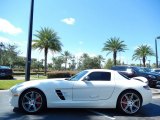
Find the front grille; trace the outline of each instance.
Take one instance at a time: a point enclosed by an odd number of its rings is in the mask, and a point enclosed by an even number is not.
[[[55,90],[58,96],[61,100],[65,100],[65,98],[62,93],[61,90]]]

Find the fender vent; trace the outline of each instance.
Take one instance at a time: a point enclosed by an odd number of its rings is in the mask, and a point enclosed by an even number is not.
[[[61,90],[56,90],[57,95],[58,95],[61,100],[65,100],[65,98],[62,93]]]

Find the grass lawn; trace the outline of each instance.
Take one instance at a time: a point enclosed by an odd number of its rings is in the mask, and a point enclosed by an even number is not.
[[[23,80],[0,80],[0,90],[7,90],[8,89],[14,85],[25,81]]]
[[[7,90],[8,89],[16,84],[20,83],[25,81],[25,77],[23,74],[22,76],[16,76],[21,78],[20,79],[12,80],[0,80],[0,90]],[[45,76],[39,76],[39,79],[37,75],[31,75],[30,79],[33,80],[38,80],[47,79],[47,77]],[[14,76],[15,78],[17,77],[15,76]]]

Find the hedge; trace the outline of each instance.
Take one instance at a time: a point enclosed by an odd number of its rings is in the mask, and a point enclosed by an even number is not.
[[[76,71],[55,71],[51,72],[48,72],[47,74],[47,78],[68,78],[76,74],[78,72]]]
[[[13,75],[25,75],[25,72],[13,72]],[[32,75],[37,75],[38,74],[43,75],[45,73],[43,72],[38,72],[40,73],[34,72],[29,73]]]

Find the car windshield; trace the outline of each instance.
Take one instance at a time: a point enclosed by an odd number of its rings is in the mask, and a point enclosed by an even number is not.
[[[151,72],[151,69],[149,68],[142,68],[147,72]]]
[[[82,78],[82,77],[88,73],[88,71],[84,71],[80,72],[73,76],[68,80],[72,81],[77,81]]]
[[[135,70],[139,72],[147,72],[144,68],[138,67],[134,67],[134,71]]]

